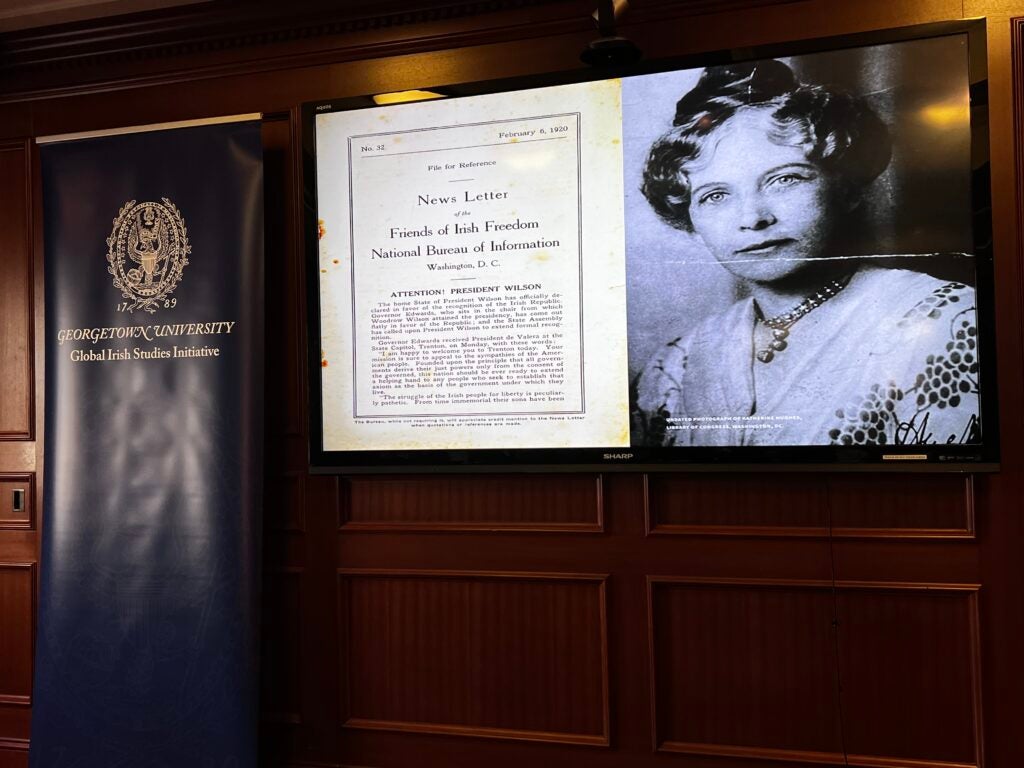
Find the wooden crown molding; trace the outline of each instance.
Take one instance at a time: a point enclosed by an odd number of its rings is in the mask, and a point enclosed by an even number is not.
[[[235,0],[217,0],[213,2],[9,33],[0,36],[0,91],[15,89],[19,79],[38,77],[42,73],[61,73],[65,79],[106,64],[124,64],[155,59],[167,60],[204,54],[249,51],[257,57],[256,48],[412,26],[560,3],[564,0],[382,0],[350,0],[343,5],[322,0],[294,0],[288,3]]]
[[[517,38],[597,31],[589,17],[598,0],[349,0],[343,5],[327,0],[293,0],[285,4],[268,0],[215,0],[207,3],[0,34],[0,95],[5,102],[67,94],[109,83],[124,86],[126,70],[134,72],[131,80],[159,79],[172,73],[227,75],[262,69],[321,63],[325,55],[332,60],[343,61],[491,43]],[[797,2],[793,0],[633,0],[625,25]]]

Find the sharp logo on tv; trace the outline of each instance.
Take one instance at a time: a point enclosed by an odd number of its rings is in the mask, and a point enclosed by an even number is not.
[[[310,155],[309,276],[317,299],[310,302],[314,459],[325,466],[415,465],[584,463],[596,456],[634,468],[713,463],[928,463],[975,462],[980,451],[994,464],[998,439],[991,339],[993,299],[985,128],[984,24],[959,22],[833,40],[760,51],[745,61],[728,56],[648,64],[609,80],[577,73],[522,83],[467,86],[467,96],[381,107],[306,105],[305,122]]]
[[[178,300],[170,296],[180,281],[191,250],[183,217],[177,207],[168,198],[162,198],[162,202],[144,202],[128,201],[121,209],[113,222],[113,230],[107,239],[109,272],[113,277],[113,284],[125,301],[118,304],[117,310],[131,313],[138,308],[152,314],[159,308],[173,308]]]

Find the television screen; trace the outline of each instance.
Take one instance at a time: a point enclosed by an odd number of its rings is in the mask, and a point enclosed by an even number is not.
[[[756,50],[743,60],[725,52],[604,73],[589,71],[442,88],[415,102],[378,106],[368,97],[304,106],[308,227],[311,388],[311,460],[315,468],[349,471],[474,467],[662,469],[721,466],[994,469],[997,454],[983,22],[926,26]]]

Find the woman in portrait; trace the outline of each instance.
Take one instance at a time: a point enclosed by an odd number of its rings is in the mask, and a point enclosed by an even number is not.
[[[678,101],[672,127],[652,144],[644,170],[642,192],[655,212],[672,227],[695,234],[718,263],[738,281],[746,297],[661,344],[633,382],[633,445],[883,445],[977,442],[978,370],[974,291],[964,284],[941,280],[921,272],[878,266],[877,261],[851,251],[860,204],[891,159],[891,143],[886,125],[864,101],[840,91],[800,83],[786,64],[774,60],[705,69],[697,85]]]

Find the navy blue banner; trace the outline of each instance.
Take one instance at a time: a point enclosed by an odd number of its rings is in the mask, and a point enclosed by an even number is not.
[[[263,398],[263,192],[260,123],[249,121],[70,141],[41,146],[44,205],[46,313],[45,493],[30,766],[36,768],[247,768],[256,764],[258,614]]]

